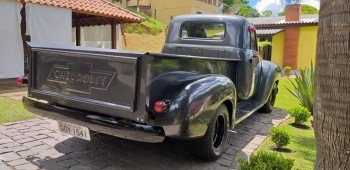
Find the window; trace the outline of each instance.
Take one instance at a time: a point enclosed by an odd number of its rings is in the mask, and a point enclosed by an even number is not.
[[[257,51],[257,47],[256,36],[256,31],[254,30],[255,31],[251,31],[250,34],[250,49],[253,50]]]
[[[226,32],[226,27],[224,23],[208,22],[184,22],[181,26],[181,30],[180,34],[181,38],[186,39],[213,39],[220,40],[224,39]]]

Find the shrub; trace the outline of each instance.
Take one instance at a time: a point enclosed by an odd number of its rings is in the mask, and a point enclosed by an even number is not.
[[[264,41],[258,42],[258,45],[259,49],[261,52],[264,51],[265,47],[268,47],[266,46],[271,45],[271,42],[270,42],[266,40],[267,41]]]
[[[280,128],[276,127],[272,127],[270,130],[270,133],[272,141],[274,142],[277,147],[277,148],[281,148],[288,145],[290,142],[290,135],[285,131]]]
[[[239,164],[239,169],[242,170],[291,170],[294,164],[294,160],[288,158],[284,158],[281,154],[273,153],[274,152],[259,151],[256,155],[252,155],[250,158],[249,162],[247,162],[241,159],[238,160]]]
[[[156,27],[151,27],[150,30],[151,35],[155,36],[158,35],[159,31],[160,30]]]
[[[316,76],[312,61],[311,62],[311,69],[305,67],[305,69],[300,69],[300,73],[296,73],[296,77],[294,82],[291,78],[289,81],[295,89],[291,89],[287,87],[286,88],[290,93],[298,99],[301,105],[301,106],[305,107],[310,111],[312,116],[313,111],[314,97],[314,92],[315,80]]]
[[[292,68],[290,66],[286,66],[284,69],[285,72],[290,72]]]
[[[128,33],[132,33],[133,32],[133,28],[131,24],[130,26],[129,23],[125,28],[125,32]]]
[[[291,108],[288,110],[288,112],[292,117],[295,117],[295,123],[300,124],[307,121],[311,114],[311,113],[307,108],[300,106],[296,106]]]
[[[143,34],[144,32],[144,27],[141,25],[140,24],[137,28],[137,33],[139,34]]]

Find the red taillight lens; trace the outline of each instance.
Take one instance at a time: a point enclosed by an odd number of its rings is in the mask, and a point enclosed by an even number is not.
[[[25,77],[18,77],[16,81],[19,86],[24,85],[22,84],[27,84],[28,82],[27,78]]]
[[[159,113],[163,112],[166,106],[166,104],[165,103],[161,101],[157,101],[156,103],[155,101],[154,108],[157,113]]]

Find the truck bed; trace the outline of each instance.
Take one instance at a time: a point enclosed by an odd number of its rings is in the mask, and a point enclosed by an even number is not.
[[[145,121],[145,86],[144,81],[141,81],[142,77],[147,77],[138,70],[146,70],[140,62],[143,54],[135,52],[122,52],[107,50],[98,50],[92,48],[72,47],[68,47],[60,48],[59,46],[51,47],[46,45],[42,45],[29,43],[31,47],[31,61],[30,80],[29,91],[30,97],[41,99],[57,104],[84,110],[102,113],[112,116],[120,116],[124,118],[141,122]]]

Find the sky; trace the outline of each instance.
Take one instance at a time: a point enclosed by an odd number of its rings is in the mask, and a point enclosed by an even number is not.
[[[249,0],[249,5],[252,7],[254,7],[261,12],[266,10],[270,10],[273,11],[273,15],[276,16],[277,16],[279,12],[283,11],[285,4],[283,4],[282,5],[281,0]],[[318,9],[319,9],[320,0],[301,0],[301,4],[307,4],[312,6]]]

